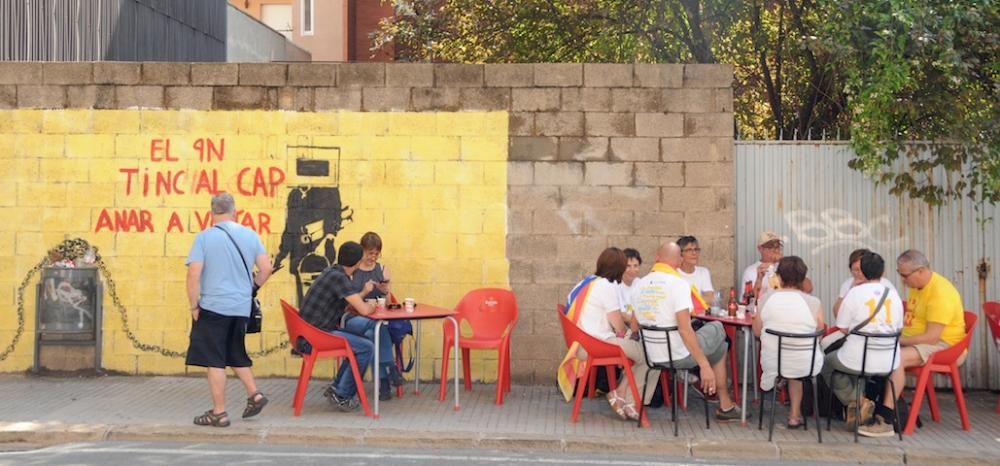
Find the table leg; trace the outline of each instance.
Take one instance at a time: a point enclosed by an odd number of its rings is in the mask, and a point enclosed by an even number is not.
[[[372,362],[372,368],[374,392],[373,396],[374,402],[374,419],[379,419],[379,401],[380,379],[379,375],[380,366],[379,359],[380,329],[385,322],[381,320],[377,320],[375,325],[374,334],[374,358]],[[364,390],[363,386],[359,386],[357,390]],[[363,369],[359,369],[362,373],[363,378]]]
[[[737,365],[737,356],[736,345],[738,341],[736,327],[732,325],[725,325],[724,328],[732,344],[729,347],[729,364],[727,368],[727,372],[735,372]],[[736,373],[731,374],[732,379],[732,383],[729,388],[732,393],[734,402],[739,403],[741,402],[739,390],[739,383]],[[724,385],[727,381],[723,381]]]
[[[748,378],[749,371],[748,368],[748,361],[751,356],[750,351],[750,340],[752,337],[749,327],[743,327],[745,341],[744,344],[743,372],[743,382],[741,404],[741,425],[746,426],[746,402]]]
[[[461,372],[459,364],[459,328],[457,320],[450,316],[444,317],[452,322],[454,331],[454,372],[454,383],[455,401],[454,410],[456,411],[460,410],[459,393],[459,373]]]
[[[413,355],[414,359],[415,390],[414,394],[419,396],[420,392],[419,384],[420,386],[420,330],[421,320],[415,320],[416,325],[414,337],[415,341],[415,355]]]

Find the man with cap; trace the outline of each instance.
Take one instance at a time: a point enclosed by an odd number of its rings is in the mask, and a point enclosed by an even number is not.
[[[362,297],[372,291],[376,284],[369,280],[359,292],[351,280],[363,256],[363,248],[357,242],[349,241],[340,246],[337,256],[337,264],[326,268],[309,288],[303,299],[300,314],[305,321],[328,333],[344,338],[348,341],[355,355],[359,371],[363,374],[370,364],[373,356],[373,344],[368,338],[338,329],[342,318],[350,305],[360,315],[368,315],[374,312],[374,307],[365,303]],[[330,386],[325,390],[324,395],[332,405],[344,412],[356,410],[359,405],[355,398],[358,389],[348,364],[341,364],[339,371]],[[299,352],[308,353],[311,349],[303,346],[301,341],[296,348]]]
[[[745,269],[738,287],[739,293],[739,300],[743,302],[745,289],[744,284],[751,281],[754,295],[758,301],[767,291],[777,287],[777,278],[775,274],[777,263],[783,256],[783,242],[780,236],[772,231],[764,231],[760,235],[756,244],[760,255],[760,259]],[[802,291],[809,293],[814,289],[810,279],[806,278],[802,285]]]

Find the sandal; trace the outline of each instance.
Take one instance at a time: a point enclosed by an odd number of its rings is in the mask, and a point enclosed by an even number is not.
[[[625,410],[625,399],[621,397],[613,390],[607,394],[607,399],[611,407],[619,417],[623,420],[628,420],[629,418]],[[634,405],[633,408],[634,411]]]
[[[264,407],[268,404],[269,400],[258,390],[247,399],[247,405],[242,415],[244,419],[255,416],[261,412]],[[259,401],[257,398],[259,394]]]
[[[786,429],[791,430],[795,430],[804,428],[804,421],[802,417],[795,418],[790,418],[786,421],[785,425]]]
[[[219,427],[228,427],[230,423],[227,412],[223,411],[222,413],[215,414],[211,408],[203,414],[195,417],[193,421],[195,425]]]
[[[628,419],[636,422],[639,418],[639,414],[634,403],[629,403],[624,405],[623,410]]]

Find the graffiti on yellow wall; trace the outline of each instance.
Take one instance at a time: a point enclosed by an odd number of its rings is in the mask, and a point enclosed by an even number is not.
[[[358,239],[365,231],[376,231],[384,238],[383,261],[393,272],[393,292],[450,308],[469,288],[507,285],[508,269],[505,246],[506,211],[507,114],[500,112],[422,113],[98,110],[0,110],[0,163],[5,166],[0,184],[0,243],[0,267],[9,272],[0,277],[0,350],[15,338],[21,318],[23,336],[12,352],[0,362],[0,371],[20,371],[31,366],[34,292],[23,292],[24,302],[17,301],[18,290],[35,283],[22,283],[47,250],[69,237],[80,237],[99,248],[114,287],[105,287],[103,367],[130,373],[185,373],[183,359],[168,355],[186,350],[189,324],[184,287],[184,261],[195,234],[210,226],[209,198],[224,190],[236,196],[239,222],[257,232],[280,269],[261,293],[266,311],[263,333],[247,337],[248,349],[266,354],[254,362],[261,375],[295,375],[299,361],[279,349],[286,338],[277,300],[297,301],[304,289],[303,278],[332,262],[339,242]],[[441,355],[436,345],[422,345],[427,363]],[[440,333],[437,325],[424,325],[425,339]],[[433,376],[435,364],[424,364],[423,378]]]

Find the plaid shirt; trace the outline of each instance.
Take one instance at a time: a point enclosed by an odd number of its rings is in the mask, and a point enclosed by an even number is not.
[[[346,297],[358,292],[339,264],[326,268],[322,273],[312,284],[304,297],[300,312],[301,317],[307,322],[325,331],[333,331],[339,327],[341,318],[347,305]]]

